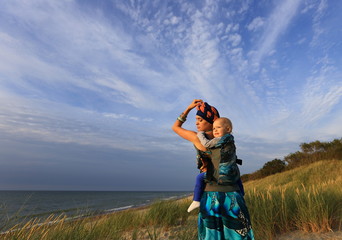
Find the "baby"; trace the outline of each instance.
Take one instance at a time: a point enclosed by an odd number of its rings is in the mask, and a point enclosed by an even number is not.
[[[217,148],[221,147],[228,142],[233,143],[234,155],[229,155],[229,158],[233,157],[237,160],[235,153],[234,137],[231,135],[232,129],[232,125],[231,121],[227,118],[222,117],[215,120],[213,124],[213,131],[214,139],[208,139],[203,131],[198,132],[197,135],[202,145],[209,149],[212,148]],[[231,163],[231,159],[223,159],[228,157],[228,155],[223,155],[221,162],[226,162],[226,163],[220,164],[220,174],[217,179],[219,183],[223,185],[232,183],[236,182],[239,186],[241,194],[244,194],[243,186],[240,178],[239,171],[236,164],[230,169],[227,170],[227,161]],[[187,211],[189,212],[196,208],[200,207],[200,200],[204,190],[205,186],[205,172],[199,174],[196,179],[196,184],[194,192],[194,197],[193,201],[189,207]],[[228,176],[230,174],[233,176]]]
[[[205,133],[201,131],[196,134],[201,142],[201,144],[207,148],[211,148],[215,147],[217,143],[222,139],[220,138],[227,134],[231,134],[232,130],[232,124],[230,120],[230,119],[222,117],[217,119],[216,119],[213,124],[213,134],[214,138],[210,140],[206,138]]]

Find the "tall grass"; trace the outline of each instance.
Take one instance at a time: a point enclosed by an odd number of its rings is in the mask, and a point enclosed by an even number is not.
[[[172,226],[180,224],[183,224],[187,219],[189,215],[186,210],[187,210],[188,204],[175,204],[175,202],[171,201],[160,201],[153,204],[145,215],[145,220],[146,224],[151,225],[155,225]]]
[[[134,209],[120,212],[114,214],[76,220],[69,222],[65,216],[51,216],[42,223],[38,223],[36,219],[28,222],[24,225],[17,225],[13,227],[4,234],[0,235],[0,239],[23,240],[21,239],[68,240],[84,240],[113,239],[117,240],[134,239],[159,239],[167,233],[168,236],[175,239],[192,239],[197,232],[196,227],[192,223],[196,221],[187,221],[187,219],[195,216],[186,212],[188,206],[191,200],[183,200],[177,201],[157,201],[147,208],[138,210]],[[176,231],[173,230],[179,226],[183,226]]]
[[[271,176],[260,180],[246,183],[246,199],[252,220],[253,227],[257,239],[273,239],[276,234],[283,233],[294,230],[300,230],[306,232],[323,232],[330,231],[334,229],[341,229],[342,217],[342,207],[341,203],[342,195],[342,179],[341,175],[342,161],[321,161],[314,164]]]
[[[341,230],[342,222],[342,173],[342,161],[322,161],[261,179],[245,183],[246,193],[245,197],[252,221],[253,228],[256,239],[275,239],[275,235],[295,230],[300,230],[306,232],[324,232],[334,230]],[[0,239],[9,240],[35,239],[50,240],[107,240],[111,239],[118,240],[138,240],[171,239],[184,240],[197,239],[197,210],[190,214],[185,211],[192,200],[185,199],[180,201],[158,201],[145,209],[135,209],[118,212],[114,214],[71,221],[64,216],[50,217],[42,224],[38,224],[35,219],[23,225],[17,225],[5,234],[0,235]]]

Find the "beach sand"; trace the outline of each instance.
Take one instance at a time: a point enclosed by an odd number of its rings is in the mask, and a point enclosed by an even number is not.
[[[323,233],[307,233],[299,231],[293,231],[295,232],[286,233],[281,235],[276,238],[276,240],[342,240],[342,231],[331,232]]]

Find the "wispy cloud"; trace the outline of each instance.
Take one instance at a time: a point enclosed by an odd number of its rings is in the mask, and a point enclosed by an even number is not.
[[[341,73],[337,72],[336,71],[327,58],[326,58],[321,62],[319,70],[308,78],[305,85],[303,95],[303,102],[302,109],[303,123],[307,124],[311,122],[315,122],[325,116],[339,103],[342,96],[342,84],[340,80],[342,76]]]
[[[314,46],[318,44],[318,40],[320,36],[324,33],[324,29],[322,27],[320,23],[322,18],[324,15],[327,8],[327,1],[325,0],[320,0],[316,9],[316,13],[314,14],[313,21],[313,30],[314,34],[311,43],[311,45]]]
[[[293,18],[296,14],[299,6],[300,6],[301,0],[288,0],[284,1],[276,7],[268,19],[265,19],[265,27],[264,32],[262,37],[261,37],[252,59],[254,66],[259,66],[264,57],[269,55],[274,48],[279,36],[285,32],[288,26]]]
[[[82,145],[101,146],[105,146],[117,149],[135,151],[142,151],[148,146],[152,146],[151,141],[154,131],[159,128],[152,124],[153,119],[124,114],[110,113],[106,113],[100,114],[64,104],[37,100],[29,100],[12,96],[1,97],[2,103],[5,98],[8,103],[0,105],[0,131],[3,134],[8,134],[14,137],[20,138],[24,141],[30,140],[61,143],[72,143]],[[145,122],[144,129],[138,127]],[[135,136],[135,141],[130,140],[132,136]],[[141,123],[136,126],[135,122]]]
[[[215,90],[211,88],[211,84],[214,80],[209,78],[213,75],[217,61],[219,60],[220,54],[217,48],[217,41],[213,39],[210,33],[210,24],[209,26],[201,13],[197,11],[193,17],[193,23],[190,34],[189,39],[190,39],[188,47],[184,54],[184,61],[187,72],[188,71],[190,79],[189,79],[192,83],[199,91],[200,95],[204,96],[208,96],[209,100],[215,94]]]
[[[248,23],[247,29],[251,31],[255,31],[261,28],[265,23],[264,19],[260,17],[256,17],[256,19],[255,17],[249,25]]]
[[[116,119],[121,119],[137,121],[147,122],[151,122],[153,120],[150,118],[146,118],[140,119],[140,117],[135,116],[131,116],[124,114],[107,113],[104,113],[103,116],[106,117]]]

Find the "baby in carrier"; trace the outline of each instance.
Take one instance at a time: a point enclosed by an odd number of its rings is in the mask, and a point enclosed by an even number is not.
[[[244,194],[244,189],[240,177],[239,167],[238,169],[237,163],[241,164],[241,160],[238,160],[236,156],[236,148],[234,142],[234,138],[231,134],[232,130],[232,125],[231,121],[227,118],[219,118],[214,121],[213,126],[213,132],[214,138],[210,140],[207,138],[204,132],[198,132],[197,135],[203,146],[204,146],[213,154],[212,157],[216,157],[220,158],[217,172],[213,172],[209,171],[200,173],[196,179],[196,183],[193,202],[191,204],[188,209],[188,213],[189,212],[196,208],[200,207],[200,200],[204,190],[206,182],[214,181],[221,185],[229,185],[238,184],[240,189],[240,193]]]

